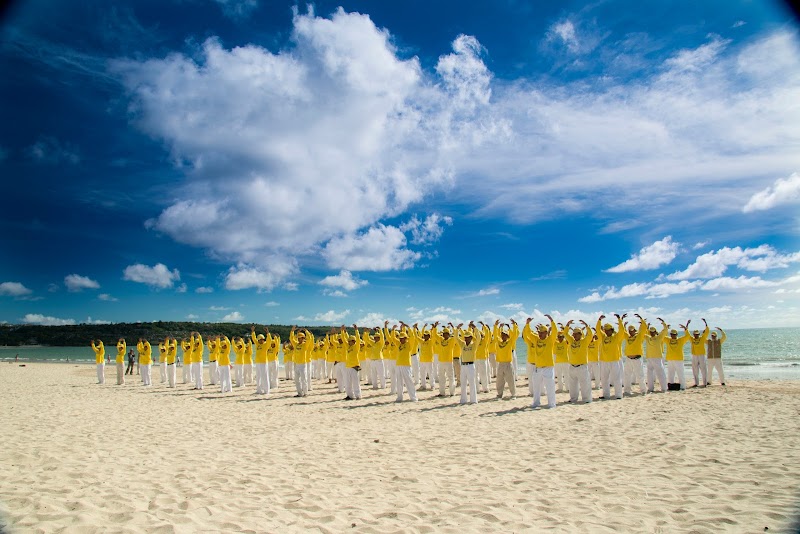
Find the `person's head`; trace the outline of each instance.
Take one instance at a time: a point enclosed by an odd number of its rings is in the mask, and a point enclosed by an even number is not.
[[[351,336],[348,341],[351,346],[355,345],[356,339],[354,336]]]
[[[671,338],[675,339],[676,338],[677,338],[678,333],[676,329],[671,329],[669,333]]]
[[[422,338],[426,341],[430,339],[430,333],[426,331],[425,333],[424,331]]]
[[[500,333],[501,340],[504,342],[508,340],[509,338],[509,334],[506,330],[502,330]]]
[[[713,340],[717,338],[717,333],[715,332],[711,332],[711,335],[710,333],[712,340]]]
[[[446,329],[445,329],[442,334],[442,336],[444,339],[448,339],[450,336],[450,331]]]
[[[698,339],[700,336],[700,332],[699,330],[695,330],[692,332],[692,336],[696,339]]]
[[[651,337],[655,337],[657,335],[657,331],[656,327],[652,326],[650,326],[648,330],[649,334]]]
[[[614,329],[612,325],[609,323],[607,323],[603,325],[603,331],[607,334],[605,335],[610,335],[614,333]]]
[[[264,342],[266,338],[265,338],[264,334],[258,334],[257,339],[257,340],[259,343],[263,343]]]
[[[635,336],[637,332],[636,328],[632,325],[628,327],[628,333],[631,337]]]
[[[536,328],[537,330],[538,337],[543,340],[547,337],[548,333],[547,327],[546,326],[542,324],[538,324]]]
[[[583,331],[579,328],[576,328],[572,330],[572,334],[573,338],[577,341],[581,340],[583,335]]]
[[[464,339],[467,344],[470,344],[473,340],[473,335],[471,330],[467,330],[464,334]]]

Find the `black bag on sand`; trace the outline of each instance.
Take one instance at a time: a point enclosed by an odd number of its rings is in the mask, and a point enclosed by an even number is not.
[[[671,391],[680,390],[680,383],[668,383],[668,390]]]

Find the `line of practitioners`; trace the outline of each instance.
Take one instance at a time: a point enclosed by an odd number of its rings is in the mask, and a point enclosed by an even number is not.
[[[231,391],[230,367],[234,368],[237,387],[251,383],[255,352],[256,394],[266,394],[278,385],[278,353],[283,349],[285,378],[293,381],[299,398],[308,395],[314,379],[333,382],[346,400],[361,399],[361,381],[375,389],[389,388],[400,403],[406,391],[411,401],[417,401],[416,391],[439,388],[439,396],[454,395],[457,384],[461,387],[461,403],[477,403],[477,392],[487,393],[493,381],[499,399],[508,385],[512,399],[516,396],[516,343],[521,333],[528,350],[526,369],[533,408],[539,406],[542,393],[546,394],[547,407],[555,407],[555,392],[569,390],[570,402],[592,402],[592,385],[603,390],[602,398],[609,398],[612,385],[616,399],[631,393],[637,383],[642,394],[654,391],[657,380],[661,389],[685,389],[684,346],[690,343],[695,386],[705,386],[715,368],[724,386],[721,347],[727,335],[720,329],[711,333],[704,318],[704,330],[689,332],[689,323],[681,326],[682,336],[659,318],[661,329],[648,323],[637,313],[638,324],[625,324],[626,315],[616,315],[616,325],[600,315],[594,330],[585,321],[558,324],[548,315],[549,324],[532,324],[530,317],[521,331],[515,320],[490,326],[482,322],[438,327],[439,323],[424,326],[401,324],[361,330],[356,324],[352,335],[343,326],[318,340],[307,330],[293,328],[286,343],[268,331],[257,335],[253,326],[249,338],[217,336],[208,340],[210,383],[220,384],[222,392]],[[184,383],[193,383],[196,389],[203,389],[203,339],[195,332],[181,342],[184,358]],[[174,388],[177,340],[170,338],[159,344],[162,381]],[[150,385],[151,348],[146,339],[138,342],[143,384]],[[122,368],[126,347],[123,338],[117,344],[117,383],[124,383]],[[104,350],[101,342],[92,341],[98,364],[98,382],[103,383]],[[231,366],[231,351],[237,356]]]

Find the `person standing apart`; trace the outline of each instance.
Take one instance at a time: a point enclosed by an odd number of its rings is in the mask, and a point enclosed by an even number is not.
[[[221,393],[230,392],[232,391],[230,368],[230,354],[232,345],[227,335],[220,338],[218,336],[218,344],[219,348],[218,359],[221,389]]]
[[[124,376],[125,356],[127,351],[127,347],[126,342],[124,338],[119,338],[117,345],[116,365],[117,377],[117,385],[123,385],[125,382]]]
[[[643,344],[647,331],[647,323],[639,314],[635,314],[635,317],[639,318],[640,322],[638,330],[632,325],[628,326],[628,335],[625,340],[624,377],[624,392],[629,395],[632,395],[632,386],[634,382],[638,382],[640,386],[640,392],[643,396],[647,392],[642,364]]]
[[[477,392],[478,388],[475,364],[477,357],[481,335],[473,322],[470,322],[467,331],[457,330],[456,340],[461,349],[460,368],[460,404],[463,405],[467,403],[467,390],[469,390],[469,400],[471,404],[478,404]]]
[[[104,384],[105,353],[105,349],[102,340],[94,340],[94,338],[91,342],[91,346],[96,356],[96,364],[97,376],[98,384]]]
[[[717,336],[717,332],[711,332],[711,336],[707,343],[707,384],[710,385],[713,377],[713,370],[716,369],[721,383],[724,387],[725,383],[722,361],[721,348],[727,337],[724,331],[721,328],[717,327],[714,329],[719,331],[721,336],[718,340]]]
[[[613,382],[616,399],[623,399],[623,369],[621,357],[621,346],[625,336],[623,319],[625,315],[621,316],[614,314],[618,320],[618,327],[616,331],[610,323],[601,324],[606,315],[599,316],[596,327],[600,344],[601,378],[603,390],[603,399],[610,399],[610,387]]]
[[[166,355],[167,371],[168,387],[174,388],[176,384],[176,368],[177,346],[177,341],[175,338],[167,337],[165,343],[167,351]]]
[[[665,392],[667,388],[666,371],[664,367],[663,352],[664,343],[668,328],[664,320],[659,317],[658,319],[662,325],[662,329],[659,333],[654,325],[650,325],[648,329],[648,334],[645,339],[645,355],[647,366],[647,392],[650,393],[654,392],[656,378],[659,382],[661,392]]]
[[[518,325],[514,319],[511,319],[511,325],[507,331],[496,323],[495,327],[498,333],[497,340],[496,356],[497,366],[497,378],[496,387],[498,399],[502,399],[505,385],[508,382],[512,400],[516,398],[516,388],[514,367],[517,365],[514,359],[514,351],[517,339],[520,333]]]
[[[665,342],[666,350],[668,389],[674,389],[685,390],[684,345],[689,341],[688,322],[687,325],[679,325],[684,331],[684,335],[679,338],[677,329],[671,329],[668,337]],[[677,374],[678,382],[674,382]]]
[[[694,387],[702,386],[706,387],[708,382],[707,369],[706,346],[709,335],[709,328],[705,319],[702,319],[705,326],[704,330],[701,335],[699,330],[694,330],[689,341],[690,345],[690,350],[692,357],[692,368],[694,380]]]
[[[530,327],[532,318],[527,318],[525,327],[523,329],[523,338],[527,345],[528,357],[532,363],[530,369],[532,373],[531,378],[532,384],[531,393],[533,397],[531,407],[535,409],[541,405],[541,394],[543,385],[546,392],[548,403],[548,408],[556,408],[555,360],[553,347],[556,341],[557,331],[557,326],[550,315],[545,315],[550,321],[550,328],[542,324],[536,326],[537,333],[534,335]]]
[[[125,375],[129,374],[133,377],[133,371],[136,361],[135,363],[136,358],[133,349],[129,349],[128,356],[128,367],[126,368]]]
[[[139,353],[139,363],[141,370],[142,384],[147,387],[151,386],[152,349],[151,345],[148,340],[140,338],[137,344],[137,349]]]

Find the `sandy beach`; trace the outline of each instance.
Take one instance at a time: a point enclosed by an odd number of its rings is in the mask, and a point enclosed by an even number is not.
[[[223,396],[213,386],[198,392],[183,384],[173,391],[160,384],[156,369],[153,388],[142,387],[136,375],[123,386],[115,385],[113,366],[106,368],[106,385],[97,385],[93,365],[3,363],[0,368],[3,431],[0,435],[0,522],[10,532],[300,532],[600,532],[783,532],[795,525],[800,488],[800,383],[742,381],[706,388],[570,406],[562,393],[555,410],[531,410],[525,378],[518,380],[518,399],[497,401],[492,394],[482,394],[478,405],[458,406],[458,397],[436,398],[432,392],[420,392],[420,402],[396,404],[393,396],[365,389],[365,399],[347,403],[330,385],[318,383],[306,399],[294,398],[295,389],[285,382],[267,398],[254,395],[254,385]]]

